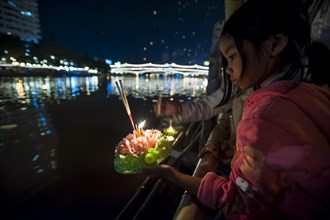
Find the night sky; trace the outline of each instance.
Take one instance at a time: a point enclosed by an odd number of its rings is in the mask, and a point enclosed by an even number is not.
[[[212,32],[214,24],[218,21],[224,19],[224,0],[148,0],[95,0],[91,1],[81,0],[38,0],[42,38],[47,39],[52,39],[59,44],[72,49],[77,52],[87,54],[100,59],[109,59],[115,62],[143,63],[148,62],[158,63],[201,64],[208,58],[211,45]]]

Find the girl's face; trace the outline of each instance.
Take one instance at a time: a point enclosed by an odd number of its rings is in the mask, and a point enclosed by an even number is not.
[[[247,89],[255,85],[259,85],[263,82],[270,76],[273,71],[271,71],[274,63],[269,61],[271,61],[269,52],[267,45],[262,45],[263,50],[257,52],[253,44],[247,41],[243,42],[244,53],[246,57],[246,66],[243,75],[242,72],[242,61],[241,56],[237,48],[233,38],[223,35],[220,39],[220,48],[221,52],[226,59],[228,64],[226,68],[226,73],[230,75],[230,78],[233,84],[238,86],[242,89]]]

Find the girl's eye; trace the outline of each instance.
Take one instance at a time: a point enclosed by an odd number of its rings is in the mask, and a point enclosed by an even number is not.
[[[235,58],[237,54],[236,53],[228,57],[228,60],[232,60],[231,61]]]

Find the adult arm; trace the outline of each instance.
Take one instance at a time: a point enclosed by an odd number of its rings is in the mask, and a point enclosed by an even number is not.
[[[224,94],[222,89],[220,88],[213,93],[207,96],[200,98],[199,100],[182,103],[181,104],[181,111],[178,115],[173,115],[173,122],[176,123],[181,123],[194,122],[198,121],[207,120],[217,115],[222,112],[227,110],[231,108],[231,103],[222,106],[218,106]]]

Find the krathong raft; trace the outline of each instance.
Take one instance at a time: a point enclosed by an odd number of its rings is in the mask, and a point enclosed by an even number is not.
[[[151,129],[143,130],[142,128],[138,128],[137,132],[130,133],[118,143],[115,150],[114,167],[116,171],[120,173],[127,174],[139,173],[143,167],[157,166],[161,162],[168,156],[169,156],[172,149],[172,136],[168,136],[164,134],[160,131],[156,129]]]

